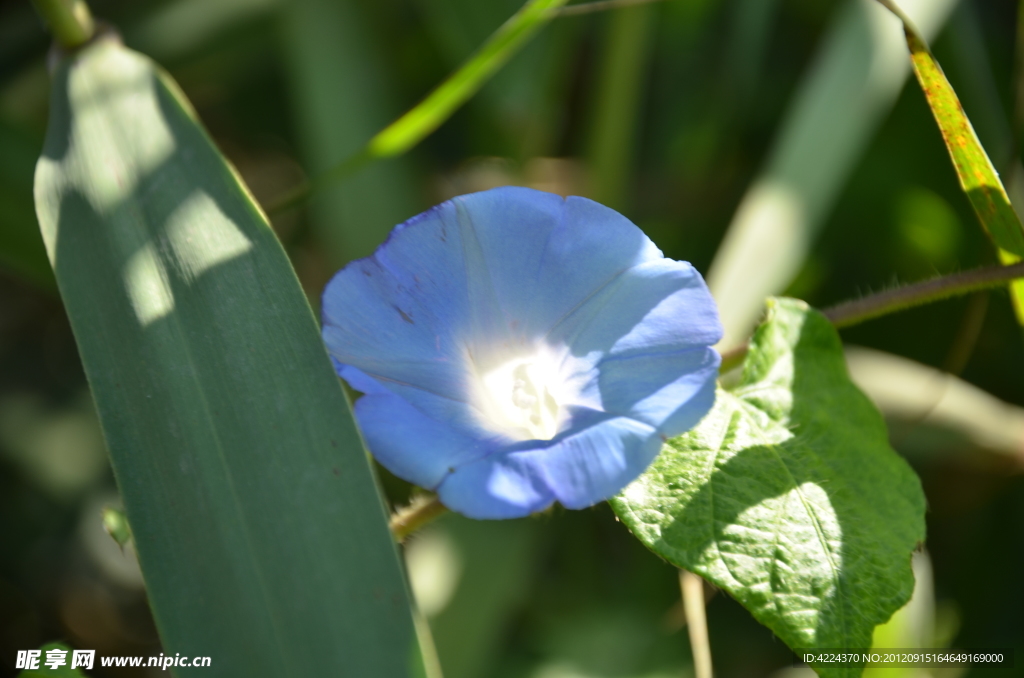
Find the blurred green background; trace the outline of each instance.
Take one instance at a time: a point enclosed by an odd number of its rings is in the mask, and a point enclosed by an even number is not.
[[[368,255],[393,225],[450,196],[510,183],[599,199],[631,217],[670,257],[689,260],[706,273],[748,187],[764,169],[803,80],[819,63],[816,56],[848,9],[844,0],[665,0],[645,6],[556,19],[441,128],[407,156],[376,164],[272,219],[313,304],[332,273],[351,258]],[[47,36],[27,0],[0,0],[0,673],[13,675],[15,652],[57,639],[107,655],[160,653],[138,568],[102,530],[101,510],[118,499],[72,335],[44,255],[32,204],[32,174],[47,122]],[[93,13],[120,28],[126,44],[155,58],[178,80],[214,138],[264,204],[357,151],[373,134],[421,99],[520,6],[517,0],[94,0]],[[852,372],[889,418],[892,442],[923,478],[929,504],[927,548],[934,575],[928,644],[1018,648],[1018,676],[1024,671],[1024,344],[1005,292],[996,291],[922,308],[843,331],[851,352]],[[557,509],[530,519],[484,524],[449,515],[406,544],[413,589],[431,624],[446,678],[631,678],[691,675],[676,571],[648,552],[601,506],[575,513]],[[961,191],[924,98],[912,79],[850,151],[851,171],[838,173],[838,197],[828,203],[788,293],[821,307],[886,286],[996,261]],[[1016,3],[1011,0],[961,0],[933,44],[995,164],[1008,172],[1016,155],[1012,120]],[[718,676],[795,675],[790,651],[726,595],[708,602],[711,643]],[[380,470],[389,497],[396,505],[407,501],[410,487]],[[97,670],[93,675],[133,675],[130,669]],[[803,159],[810,173],[817,170],[813,149]]]

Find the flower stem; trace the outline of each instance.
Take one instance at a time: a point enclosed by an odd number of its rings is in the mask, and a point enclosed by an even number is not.
[[[442,515],[449,510],[442,504],[436,495],[432,495],[426,498],[419,498],[412,501],[408,506],[398,510],[392,516],[389,522],[389,526],[396,541],[401,543],[411,534]]]
[[[37,12],[41,15],[57,42],[66,49],[74,49],[89,41],[95,33],[95,24],[88,6],[84,0],[32,0]]]
[[[862,322],[917,306],[985,289],[1004,285],[1015,279],[1024,278],[1024,261],[1008,266],[989,266],[931,279],[896,288],[851,301],[844,302],[824,310],[823,314],[838,328],[845,328]],[[722,354],[721,374],[726,372],[741,364],[749,346],[745,343]]]
[[[695,678],[712,678],[713,674],[703,588],[704,584],[701,577],[686,570],[680,570],[679,574],[684,610],[694,663],[694,672]]]
[[[938,277],[885,291],[859,299],[844,302],[822,311],[838,329],[913,307],[1005,284],[1015,279],[1024,277],[1024,262],[1007,266],[990,266]]]

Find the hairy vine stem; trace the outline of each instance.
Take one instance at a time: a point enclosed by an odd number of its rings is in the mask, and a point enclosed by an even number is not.
[[[1024,278],[1024,261],[1008,266],[990,266],[934,278],[838,304],[822,311],[835,327],[842,328],[910,308],[985,289],[1004,285],[1015,279]],[[721,372],[726,372],[738,366],[746,355],[749,346],[747,342],[723,353]]]
[[[390,518],[389,527],[396,541],[400,543],[411,534],[447,512],[448,508],[443,505],[435,494],[413,500],[408,506],[398,510]]]

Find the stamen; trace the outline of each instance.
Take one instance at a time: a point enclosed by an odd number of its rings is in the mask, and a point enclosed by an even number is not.
[[[541,351],[534,355],[512,359],[489,371],[482,378],[482,408],[492,425],[518,438],[548,440],[554,437],[557,432],[561,409],[558,396],[560,388],[557,363]]]

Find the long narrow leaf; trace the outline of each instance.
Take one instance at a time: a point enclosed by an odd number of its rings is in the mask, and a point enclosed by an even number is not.
[[[407,593],[375,482],[347,405],[321,343],[314,318],[283,251],[248,192],[203,131],[176,85],[149,60],[104,37],[63,62],[55,71],[48,133],[34,184],[39,221],[94,396],[140,558],[149,598],[167,655],[210,656],[210,668],[176,670],[183,676],[407,676],[422,669]]]
[[[992,163],[980,142],[956,94],[924,39],[911,20],[890,0],[877,0],[900,18],[903,24],[914,72],[937,123],[954,165],[959,181],[984,229],[998,249],[999,258],[1005,264],[1015,263],[1024,257],[1024,229],[1011,204],[1006,191]],[[1011,296],[1019,322],[1024,325],[1024,281],[1011,284]]]

